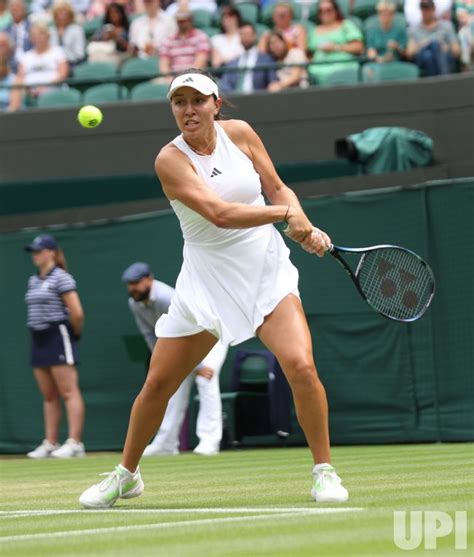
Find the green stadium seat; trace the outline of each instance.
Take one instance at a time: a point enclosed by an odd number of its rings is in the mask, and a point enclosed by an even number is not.
[[[120,69],[120,76],[122,79],[131,78],[152,78],[157,76],[159,72],[159,61],[158,57],[149,57],[145,58],[132,58],[125,61]]]
[[[108,62],[85,62],[75,67],[74,72],[74,78],[78,80],[89,81],[103,81],[117,77],[117,67],[115,64]]]
[[[328,75],[322,85],[328,87],[340,85],[351,85],[358,84],[360,80],[359,77],[359,70],[356,68],[349,68],[345,69],[336,70]]]
[[[205,27],[212,27],[212,22],[213,16],[209,11],[201,9],[192,10],[193,19],[195,27],[201,29]]]
[[[420,73],[419,68],[414,64],[406,62],[398,62],[383,63],[368,63],[363,66],[362,71],[362,82],[375,82],[401,80],[411,80],[419,78]]]
[[[101,15],[90,20],[88,20],[82,23],[82,26],[87,39],[90,39],[94,33],[100,29],[103,24],[103,18]]]
[[[258,22],[259,14],[259,7],[255,4],[251,2],[241,2],[239,3],[235,3],[234,6],[239,12],[243,21],[248,22],[255,24]]]
[[[364,20],[376,13],[376,6],[379,0],[355,0],[355,2],[352,10],[352,14],[358,17],[363,20]]]
[[[82,95],[80,91],[73,88],[67,89],[55,89],[47,91],[38,97],[36,105],[39,108],[55,107],[76,106],[80,105],[82,102]]]
[[[147,82],[136,85],[132,90],[130,99],[133,101],[154,100],[165,100],[169,87],[169,85],[165,83],[155,83]]]
[[[260,23],[255,24],[255,26],[257,34],[258,38],[259,38],[266,32],[270,30],[270,29],[267,25]]]
[[[356,25],[358,29],[362,32],[364,31],[364,23],[359,17],[351,15],[346,18],[347,19]]]
[[[129,93],[127,88],[114,83],[108,83],[104,84],[100,84],[89,88],[83,93],[83,104],[96,104],[110,102],[115,102],[128,99]]]
[[[205,32],[209,38],[210,38],[221,32],[219,28],[217,27],[211,26],[209,27],[203,27],[201,30]]]

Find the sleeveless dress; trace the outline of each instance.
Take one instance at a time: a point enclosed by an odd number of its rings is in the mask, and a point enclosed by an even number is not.
[[[290,261],[289,252],[279,232],[272,224],[243,229],[223,229],[216,226],[178,200],[171,200],[171,205],[179,220],[184,239],[183,262],[168,314],[162,315],[156,324],[155,335],[162,338],[188,336],[207,329],[224,343],[234,345],[253,337],[257,329],[285,296],[292,293],[299,297],[298,284],[298,271]],[[261,191],[260,178],[251,161],[231,140],[220,125],[216,123],[217,142],[215,152],[208,156],[198,155],[187,145],[181,135],[173,140],[174,145],[188,156],[200,178],[226,202],[238,202],[256,206],[266,205]]]

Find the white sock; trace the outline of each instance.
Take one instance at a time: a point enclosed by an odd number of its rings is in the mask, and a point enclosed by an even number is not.
[[[313,472],[318,472],[321,470],[327,469],[328,467],[333,468],[331,464],[327,463],[318,463],[320,464],[316,464],[313,469]]]
[[[118,467],[121,473],[126,476],[132,477],[136,472],[136,471],[132,473],[126,468],[123,465],[119,464]]]

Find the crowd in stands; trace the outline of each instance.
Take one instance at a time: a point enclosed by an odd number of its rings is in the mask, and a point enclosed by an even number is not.
[[[337,73],[357,72],[361,60],[382,64],[404,61],[416,64],[422,77],[474,69],[474,0],[425,0],[405,0],[403,6],[396,4],[395,0],[373,0],[373,6],[365,0],[319,0],[313,4],[273,0],[249,1],[219,4],[214,0],[61,0],[0,0],[0,110],[16,110],[25,105],[25,88],[7,89],[8,85],[26,86],[30,101],[55,85],[76,76],[76,69],[85,63],[108,62],[120,67],[132,58],[150,60],[155,66],[156,83],[168,82],[172,73],[191,67],[212,68],[220,80],[222,89],[227,92],[251,93],[257,90],[276,92],[286,88],[330,84]]]

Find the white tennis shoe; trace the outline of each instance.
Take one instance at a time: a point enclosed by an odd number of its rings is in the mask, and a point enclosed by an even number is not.
[[[204,456],[211,456],[219,454],[219,445],[217,444],[201,442],[194,448],[193,453],[196,454]]]
[[[56,458],[69,458],[82,457],[86,456],[86,455],[83,443],[77,441],[73,439],[69,438],[63,445],[55,450],[51,452],[51,457]]]
[[[108,477],[101,482],[93,485],[81,494],[79,501],[84,508],[98,509],[112,507],[119,498],[127,499],[137,497],[143,493],[144,485],[138,467],[134,475],[119,464],[112,473],[100,474]]]
[[[49,442],[46,438],[41,444],[33,450],[27,453],[27,457],[32,458],[49,458],[55,450],[59,449],[60,445],[58,444],[53,444]]]
[[[318,502],[344,502],[348,500],[349,496],[347,489],[343,487],[341,479],[337,474],[333,466],[326,463],[314,465],[313,472],[313,486],[311,492],[312,497]]]

